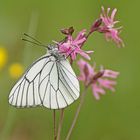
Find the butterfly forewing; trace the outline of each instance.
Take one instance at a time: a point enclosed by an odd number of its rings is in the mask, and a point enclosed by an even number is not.
[[[44,56],[42,57],[32,64],[32,65],[25,73],[12,89],[9,96],[9,103],[14,106],[19,107],[31,107],[39,105],[41,105],[40,95],[39,92],[38,88],[39,86],[40,74],[42,69],[45,64],[49,59],[49,57],[48,56]]]

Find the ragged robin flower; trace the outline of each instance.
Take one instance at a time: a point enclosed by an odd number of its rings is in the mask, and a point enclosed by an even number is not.
[[[79,80],[84,82],[84,83],[86,87],[91,86],[92,88],[93,93],[94,97],[98,100],[100,99],[100,95],[106,94],[105,93],[105,89],[108,89],[112,91],[116,91],[115,90],[114,86],[116,85],[116,81],[112,79],[118,78],[117,77],[119,74],[120,73],[112,70],[106,69],[102,69],[98,71],[97,72],[95,66],[91,66],[90,64],[85,61],[81,59],[81,60],[78,61],[78,65],[80,69],[80,73]]]
[[[94,51],[83,51],[81,48],[83,44],[86,40],[86,35],[85,37],[86,30],[84,29],[80,32],[79,33],[75,39],[74,38],[73,40],[72,33],[68,33],[66,34],[65,32],[67,31],[65,30],[63,31],[64,33],[65,34],[67,35],[66,37],[66,41],[62,42],[60,42],[58,43],[59,51],[65,54],[66,56],[70,56],[71,59],[74,60],[76,59],[77,54],[79,54],[85,58],[87,59],[91,59],[90,58],[88,54],[92,53]]]
[[[12,78],[16,79],[20,77],[23,73],[24,69],[22,65],[19,63],[15,63],[11,64],[11,66],[9,68],[9,73]]]
[[[118,47],[120,47],[124,46],[123,40],[121,39],[119,35],[121,31],[121,28],[123,27],[119,27],[117,28],[115,27],[116,23],[120,22],[118,21],[117,20],[116,22],[115,17],[117,10],[116,8],[112,10],[112,12],[110,15],[110,10],[112,9],[108,8],[106,12],[103,6],[102,8],[102,12],[100,16],[100,17],[102,20],[102,24],[98,29],[98,31],[105,34],[105,37],[107,41],[112,40],[116,43]]]

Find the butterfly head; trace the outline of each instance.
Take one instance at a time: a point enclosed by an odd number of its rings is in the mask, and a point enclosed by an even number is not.
[[[57,60],[61,60],[64,59],[64,55],[59,51],[58,46],[57,46],[53,44],[54,45],[48,45],[47,49],[48,47],[48,53],[55,57]]]
[[[58,47],[55,45],[50,44],[50,45],[47,46],[49,52],[50,51],[58,51]]]

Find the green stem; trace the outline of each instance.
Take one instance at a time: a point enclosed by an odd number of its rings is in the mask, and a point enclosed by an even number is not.
[[[54,140],[58,139],[57,138],[56,129],[56,112],[57,111],[53,110],[53,116],[54,128],[53,127],[54,131]]]
[[[70,128],[67,135],[66,140],[69,140],[73,130],[75,126],[77,120],[82,106],[84,102],[85,97],[87,90],[88,87],[85,87],[85,89],[81,96],[79,105],[78,106],[73,120]]]
[[[60,118],[59,123],[57,136],[57,140],[60,140],[61,131],[64,117],[64,109],[59,110],[61,111],[60,114]]]

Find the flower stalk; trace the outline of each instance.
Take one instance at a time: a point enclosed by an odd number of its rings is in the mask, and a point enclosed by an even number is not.
[[[57,138],[56,129],[56,110],[53,110],[53,116],[54,128],[53,127],[54,131],[54,140],[58,139]]]
[[[77,121],[81,108],[84,102],[85,97],[87,92],[88,86],[86,86],[83,93],[82,93],[79,104],[76,111],[75,115],[70,128],[67,135],[66,140],[69,140],[73,130]]]
[[[64,109],[61,109],[60,112],[60,116],[59,123],[57,136],[57,140],[60,140],[60,138],[62,127],[64,116]]]

